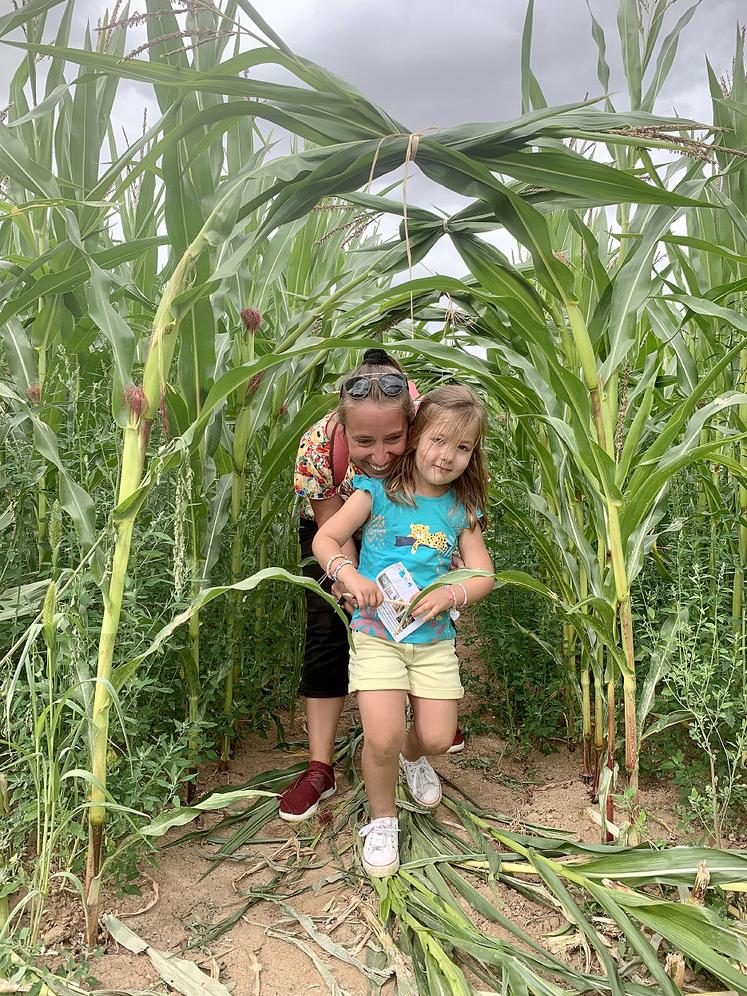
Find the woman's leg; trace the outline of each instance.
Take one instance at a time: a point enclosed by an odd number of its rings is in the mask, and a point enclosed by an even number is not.
[[[309,748],[309,767],[301,773],[280,796],[279,817],[292,822],[306,819],[316,811],[320,801],[335,793],[336,785],[332,762],[337,728],[347,693],[349,649],[346,626],[326,601],[311,591],[306,591],[307,613],[305,649],[301,675],[300,692],[305,698]],[[301,523],[300,534],[302,557],[310,556],[315,527],[310,523]],[[304,573],[327,585],[329,580],[323,580],[321,568],[314,562],[304,567]]]
[[[397,689],[358,691],[358,704],[364,732],[364,742],[362,758],[363,775],[369,802],[370,820],[395,816],[395,790],[399,768],[399,756],[405,734],[405,711],[406,691]]]
[[[435,699],[419,697],[411,694],[410,698],[413,714],[413,724],[405,739],[402,753],[406,760],[414,761],[423,756],[445,754],[451,746],[457,726],[459,699]]]
[[[338,725],[347,694],[349,645],[347,627],[329,604],[314,592],[306,591],[307,615],[304,657],[299,691],[305,700],[310,759],[331,766]],[[303,522],[300,529],[301,554],[305,558],[311,555],[311,543],[316,532],[314,524]],[[328,592],[331,582],[324,575],[322,568],[314,561],[303,568],[304,575],[317,579]]]
[[[317,698],[307,696],[305,700],[310,760],[321,762],[331,766],[339,722],[345,702],[345,697]]]

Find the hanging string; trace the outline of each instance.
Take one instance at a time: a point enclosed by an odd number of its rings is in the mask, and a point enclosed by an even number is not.
[[[408,133],[392,133],[381,138],[376,148],[365,193],[369,193],[374,176],[381,148],[384,142],[390,138],[408,138],[404,165],[402,191],[404,232],[409,281],[412,282],[412,255],[409,231],[407,188],[409,173],[409,165],[416,157],[422,135],[429,131],[437,130],[434,125],[419,131]],[[412,290],[410,290],[410,317],[414,326],[414,302]]]

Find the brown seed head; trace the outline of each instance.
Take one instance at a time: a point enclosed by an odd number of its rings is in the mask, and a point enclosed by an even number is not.
[[[132,415],[136,418],[140,418],[146,407],[146,396],[142,387],[134,384],[128,384],[123,391],[123,397],[125,402],[128,406]]]
[[[167,439],[171,438],[169,421],[167,409],[165,403],[164,391],[160,395],[159,406],[162,424],[164,431],[164,433]]]
[[[262,316],[260,311],[254,308],[246,308],[241,310],[240,314],[246,328],[250,333],[255,334],[258,330],[262,320]]]
[[[249,382],[247,386],[246,392],[246,396],[250,396],[254,394],[258,389],[262,380],[263,376],[261,372],[254,375]]]
[[[41,387],[40,383],[36,382],[28,385],[26,392],[28,400],[34,404],[39,404],[41,397]]]

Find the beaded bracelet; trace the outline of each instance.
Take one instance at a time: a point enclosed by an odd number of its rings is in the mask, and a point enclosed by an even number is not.
[[[447,584],[443,586],[445,590],[447,590],[449,594],[452,603],[452,607],[456,610],[456,594],[451,584]]]
[[[460,608],[464,608],[467,604],[468,600],[468,595],[465,586],[460,582],[454,582],[461,588],[463,595],[463,601]]]
[[[345,566],[355,566],[351,559],[345,558],[334,568],[331,575],[329,575],[334,584],[337,582],[339,571]]]
[[[327,577],[331,577],[330,573],[330,569],[335,560],[341,559],[342,560],[346,559],[344,553],[339,553],[331,556],[327,562],[325,570],[325,574]]]

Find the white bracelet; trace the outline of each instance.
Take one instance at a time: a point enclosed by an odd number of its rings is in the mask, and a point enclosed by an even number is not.
[[[324,572],[327,577],[331,577],[330,573],[330,569],[335,560],[342,559],[342,560],[346,559],[344,553],[339,553],[331,556],[328,561]]]
[[[468,600],[468,595],[465,587],[463,583],[459,582],[455,582],[456,585],[461,588],[463,595],[463,601],[460,608],[464,608],[467,604]]]
[[[329,575],[334,584],[338,579],[339,572],[343,567],[348,566],[354,566],[352,560],[345,558],[334,568],[331,575]]]

